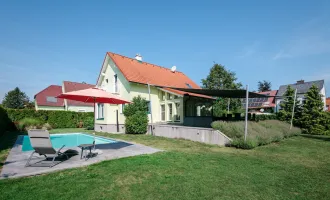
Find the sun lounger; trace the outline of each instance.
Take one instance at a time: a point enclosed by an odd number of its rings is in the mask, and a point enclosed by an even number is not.
[[[41,157],[41,155],[45,156],[45,158],[52,158],[52,162],[50,166],[48,167],[52,167],[56,164],[54,164],[55,158],[65,155],[67,159],[69,159],[68,155],[64,153],[60,152],[65,145],[64,145],[59,149],[56,151],[53,147],[50,138],[49,132],[46,130],[36,129],[32,129],[34,130],[29,130],[28,133],[30,140],[31,146],[32,146],[34,150],[30,156],[25,166],[25,167],[30,166],[30,162],[34,154],[34,153],[38,153]]]

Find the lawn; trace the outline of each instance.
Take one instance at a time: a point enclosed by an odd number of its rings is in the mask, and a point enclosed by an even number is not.
[[[45,175],[25,178],[5,180],[0,180],[0,199],[145,199],[328,199],[330,195],[330,137],[320,136],[297,136],[251,150],[241,150],[233,148],[220,147],[183,140],[169,139],[143,135],[98,134],[139,143],[166,150],[165,152],[107,161],[86,167],[67,170]],[[55,130],[51,132],[76,132],[76,128],[69,130]],[[1,155],[5,148],[1,148]]]

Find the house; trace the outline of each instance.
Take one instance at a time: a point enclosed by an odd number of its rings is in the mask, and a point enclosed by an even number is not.
[[[170,69],[142,61],[142,56],[138,55],[134,58],[130,58],[125,56],[109,52],[107,52],[105,56],[97,82],[97,87],[101,88],[107,91],[130,101],[135,97],[139,95],[147,100],[149,104],[148,118],[150,124],[159,123],[166,123],[202,126],[209,126],[212,121],[212,103],[214,99],[208,96],[197,94],[184,92],[166,87],[187,88],[192,88],[199,89],[201,88],[182,72],[176,71],[175,66]],[[95,130],[109,132],[124,132],[124,127],[125,119],[123,112],[125,105],[96,104],[96,108]],[[150,99],[149,96],[148,83],[150,86]]]
[[[269,96],[267,99],[267,97],[263,98],[249,98],[249,104],[248,106],[249,112],[258,112],[271,113],[275,112],[276,105],[275,102],[275,97],[278,91],[277,90],[274,90],[270,91],[260,92],[257,94],[261,94]],[[244,109],[245,107],[245,103],[246,99],[242,99],[243,107]]]
[[[330,112],[330,98],[329,96],[326,100],[326,111]]]
[[[35,102],[35,109],[38,110],[60,110],[64,111],[66,110],[70,111],[83,112],[93,112],[93,105],[94,104],[81,102],[70,100],[56,98],[58,95],[65,92],[69,92],[79,90],[90,88],[95,86],[90,84],[73,82],[67,81],[63,81],[63,82],[62,86],[56,85],[51,85],[46,88],[38,93],[34,96]]]
[[[324,103],[324,110],[326,106],[326,93],[324,80],[321,80],[306,82],[303,80],[299,80],[294,84],[290,84],[290,85],[294,90],[297,89],[297,99],[299,102],[297,103],[303,103],[305,96],[308,91],[312,86],[312,85],[316,85],[318,88],[319,92],[322,96],[322,100]],[[280,109],[280,104],[283,99],[284,99],[284,95],[289,85],[283,85],[279,87],[278,94],[277,92],[275,103],[276,101],[276,110],[279,111]]]

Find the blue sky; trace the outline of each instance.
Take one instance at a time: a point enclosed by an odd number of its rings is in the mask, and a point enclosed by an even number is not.
[[[61,84],[63,80],[95,83],[106,52],[110,51],[131,57],[138,53],[142,54],[144,61],[168,67],[176,65],[178,70],[183,72],[199,84],[208,74],[213,62],[221,63],[236,73],[239,81],[250,86],[251,90],[257,89],[257,81],[266,79],[272,82],[274,89],[278,89],[279,85],[293,83],[298,79],[312,80],[325,79],[329,96],[330,86],[330,14],[330,1],[195,1],[92,1],[13,1],[0,1],[0,100],[10,90],[17,86],[27,93],[30,97],[51,84]]]

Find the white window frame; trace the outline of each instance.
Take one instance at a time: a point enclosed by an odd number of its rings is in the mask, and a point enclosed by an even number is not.
[[[98,103],[97,106],[97,119],[104,119],[104,104],[102,103]],[[101,109],[100,111],[100,107],[102,107]]]

